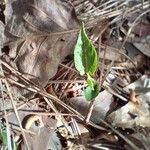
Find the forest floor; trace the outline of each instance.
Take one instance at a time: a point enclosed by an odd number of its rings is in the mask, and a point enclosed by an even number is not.
[[[8,1],[1,0],[0,3],[0,105],[0,148],[3,150],[60,150],[64,149],[69,150],[100,150],[104,149],[117,150],[149,150],[150,144],[150,0],[145,0],[141,1],[137,0],[69,0],[71,1],[63,0],[6,0]],[[90,42],[96,50],[98,64],[95,73],[92,77],[99,87],[98,94],[92,102],[87,100],[85,94],[89,84],[86,80],[86,75],[81,75],[75,63],[74,49],[78,46],[84,49],[84,45],[77,42],[80,37],[79,33],[83,21],[89,42]],[[87,63],[92,63],[92,51],[87,58]],[[82,58],[82,53],[78,56]]]

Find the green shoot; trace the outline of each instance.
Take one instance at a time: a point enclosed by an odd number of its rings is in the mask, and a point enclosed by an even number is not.
[[[85,91],[85,96],[86,100],[91,101],[95,99],[95,98],[99,93],[99,88],[98,83],[91,77],[94,76],[98,66],[98,59],[96,50],[92,42],[88,37],[85,30],[84,24],[82,22],[82,24],[78,38],[77,42],[75,46],[74,53],[74,60],[76,69],[80,72],[80,75],[86,75],[87,77],[87,82],[88,86]]]

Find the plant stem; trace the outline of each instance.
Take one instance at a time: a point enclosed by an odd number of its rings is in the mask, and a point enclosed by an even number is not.
[[[86,124],[88,123],[92,114],[93,108],[94,108],[95,98],[92,102],[91,101],[88,109],[88,113],[84,120]],[[106,47],[103,55],[103,59],[101,67],[101,69],[102,67],[99,81],[100,89],[103,83],[102,78],[104,70],[105,57],[106,53]],[[100,55],[100,50],[101,46],[100,48],[101,42],[101,35],[99,38],[99,48],[98,46],[99,51],[98,51]],[[99,56],[98,57],[99,59]]]
[[[85,123],[88,124],[91,117],[94,106],[95,99],[91,102],[90,102],[88,110],[88,113],[84,120]]]

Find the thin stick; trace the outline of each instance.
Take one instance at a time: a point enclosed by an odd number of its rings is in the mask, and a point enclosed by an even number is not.
[[[56,80],[52,81],[49,81],[49,84],[56,84],[69,83],[86,83],[86,81],[84,80]]]
[[[4,103],[6,103],[4,98],[4,94],[2,86],[3,86],[2,83],[1,79],[0,82],[1,91],[3,106],[4,110],[4,114],[6,122],[6,126],[7,136],[7,144],[8,150],[12,150],[11,142],[10,135],[11,137],[10,133],[10,130],[8,120],[6,113],[6,107],[5,109],[6,104]],[[1,69],[2,69],[2,68],[1,67]]]
[[[57,114],[55,113],[39,112],[29,111],[30,112],[24,111],[22,112],[33,115],[47,116],[57,116]],[[67,116],[76,117],[78,115],[72,114],[58,113],[62,116]],[[22,111],[21,109],[20,111]]]
[[[9,87],[8,83],[6,79],[3,79],[4,82],[6,86],[8,93],[9,96],[13,107],[14,109],[15,114],[19,124],[22,134],[24,138],[26,144],[27,150],[30,150],[29,147],[25,134],[20,120],[16,107],[14,103],[14,101]],[[1,71],[4,76],[4,73],[2,68],[1,66]]]
[[[90,102],[88,110],[88,113],[84,120],[85,124],[88,124],[92,114],[95,102],[95,99],[93,99],[92,102]]]

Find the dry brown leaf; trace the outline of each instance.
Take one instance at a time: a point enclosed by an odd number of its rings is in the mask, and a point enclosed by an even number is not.
[[[145,21],[146,22],[142,21],[144,22],[141,22],[137,25],[134,27],[133,32],[134,33],[141,37],[145,37],[149,35],[150,35],[150,23]]]
[[[17,37],[25,37],[28,35],[32,35],[35,33],[44,33],[42,32],[49,33],[53,33],[66,30],[68,29],[72,29],[77,26],[77,22],[75,13],[72,5],[66,0],[45,0],[44,2],[41,0],[23,0],[25,1],[19,0],[8,0],[7,4],[6,5],[5,15],[6,19],[6,30],[11,34]]]
[[[33,150],[48,150],[46,149],[61,150],[62,148],[62,144],[61,146],[60,140],[57,136],[55,132],[51,129],[45,128],[47,127],[43,127],[35,134],[37,135],[33,135],[31,136],[30,134],[26,134],[27,140],[28,140],[29,148]],[[26,150],[26,147],[24,142],[23,141],[20,145],[19,149],[24,150]]]
[[[96,97],[95,102],[94,108],[92,114],[91,119],[94,123],[98,123],[97,124],[101,122],[101,119],[105,119],[108,114],[111,110],[112,108],[113,110],[113,101],[114,103],[113,99],[112,94],[111,94],[108,92],[104,90],[105,91],[100,92],[98,96]],[[77,111],[86,116],[88,111],[89,106],[89,102],[87,101],[86,100],[84,96],[78,96],[80,97],[76,97],[69,99],[70,105],[77,110]]]
[[[131,135],[127,135],[127,138],[131,141],[136,145],[140,148],[138,149],[149,150],[150,144],[150,128],[141,128],[143,129],[138,129],[136,133],[134,133]],[[128,145],[126,145],[126,149],[129,150],[133,149]]]
[[[49,78],[53,77],[57,70],[58,65],[63,58],[67,55],[70,54],[74,46],[77,35],[77,32],[54,35],[42,36],[40,35],[55,33],[73,29],[78,27],[78,21],[77,21],[73,6],[67,1],[63,0],[45,0],[44,2],[41,0],[23,0],[25,1],[17,0],[9,0],[6,6],[5,14],[6,20],[6,29],[7,39],[6,44],[9,43],[10,51],[9,56],[14,59],[14,63],[15,63],[19,71],[24,74],[37,84],[41,85],[42,87],[45,86]]]
[[[149,57],[150,57],[150,35],[146,37],[142,37],[140,42],[136,43],[138,42],[134,42],[133,45],[144,54]]]
[[[133,92],[130,93],[130,100],[127,104],[109,115],[107,119],[108,119],[108,121],[114,125],[114,126],[127,128],[131,128],[139,126],[146,127],[150,127],[150,108],[149,104],[150,100],[150,91],[149,93],[150,80],[148,76],[144,75],[139,79],[131,84],[125,87],[124,90],[128,92],[130,88],[131,89],[135,91],[135,93]]]

